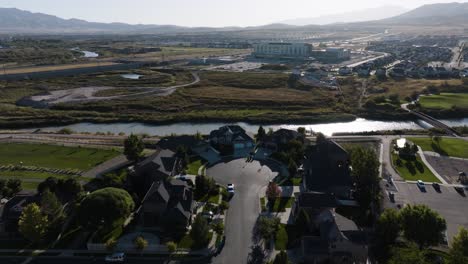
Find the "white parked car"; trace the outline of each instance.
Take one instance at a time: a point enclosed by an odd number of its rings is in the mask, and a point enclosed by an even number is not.
[[[235,190],[234,188],[234,184],[228,184],[227,187],[227,191],[232,194],[234,194]]]
[[[421,189],[425,189],[425,185],[423,181],[419,180],[417,182],[417,186]]]
[[[124,262],[125,260],[125,253],[115,253],[111,255],[105,257],[105,261],[108,262]]]

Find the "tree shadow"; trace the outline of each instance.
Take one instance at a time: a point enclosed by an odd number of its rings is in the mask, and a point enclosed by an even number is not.
[[[448,153],[440,147],[441,146],[433,142],[431,144],[432,149],[436,152],[443,156],[448,156]]]
[[[416,169],[414,165],[411,161],[406,161],[405,165],[409,172],[413,175],[417,174],[416,173]]]
[[[415,166],[417,170],[421,173],[424,173],[425,169],[424,171],[424,167],[422,163],[418,161],[415,161]]]

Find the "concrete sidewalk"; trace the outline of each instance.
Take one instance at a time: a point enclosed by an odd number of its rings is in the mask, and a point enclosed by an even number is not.
[[[436,171],[426,159],[425,155],[422,149],[418,145],[418,152],[423,162],[436,177],[440,180],[442,184],[448,185],[448,182]]]
[[[81,176],[89,178],[95,178],[111,171],[113,171],[122,168],[131,164],[132,162],[127,160],[127,159],[124,155],[120,155],[112,159],[106,161],[86,172]]]

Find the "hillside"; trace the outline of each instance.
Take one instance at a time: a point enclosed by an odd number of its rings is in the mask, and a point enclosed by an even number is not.
[[[145,30],[150,29],[161,32],[183,29],[180,27],[169,25],[132,25],[121,23],[98,23],[75,19],[63,19],[55,16],[39,13],[34,13],[13,8],[0,8],[0,32],[9,33],[71,33],[116,32],[127,32]]]
[[[445,4],[437,4],[425,5],[400,15],[390,18],[377,21],[381,23],[396,24],[421,25],[444,25],[449,26],[453,25],[468,24],[468,3],[447,3]]]
[[[366,21],[378,20],[396,16],[402,14],[408,10],[401,7],[395,6],[384,6],[380,7],[347,12],[343,13],[320,16],[316,17],[310,17],[294,19],[287,20],[280,22],[289,25],[303,26],[308,25],[324,25],[338,23],[346,23]]]

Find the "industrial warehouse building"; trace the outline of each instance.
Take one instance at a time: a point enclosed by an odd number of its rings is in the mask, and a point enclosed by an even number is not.
[[[312,45],[305,43],[284,43],[281,42],[277,43],[266,43],[254,44],[254,56],[259,57],[284,58],[306,58],[310,56],[312,49]]]
[[[348,60],[350,57],[350,51],[346,49],[340,48],[329,48],[318,50],[314,50],[312,44],[306,43],[288,43],[279,42],[275,43],[264,43],[254,44],[254,51],[253,55],[258,58],[292,59],[315,59],[322,62],[327,63],[331,63]]]

